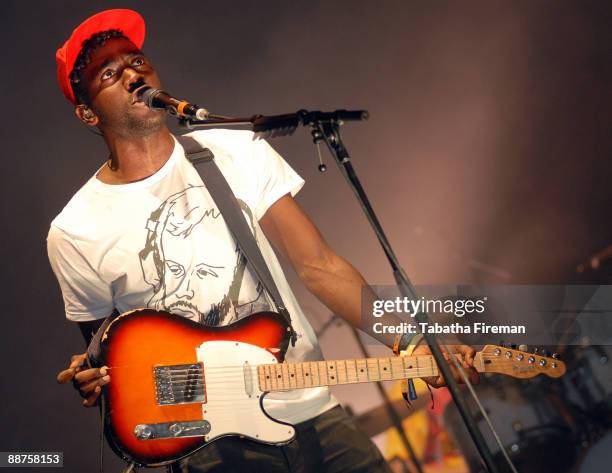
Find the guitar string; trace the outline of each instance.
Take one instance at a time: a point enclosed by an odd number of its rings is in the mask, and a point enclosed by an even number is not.
[[[160,374],[183,372],[194,373],[213,371],[222,370],[244,370],[245,365],[232,365],[208,366],[195,368],[177,369],[170,368],[172,365],[160,365],[159,368],[166,366],[169,368],[169,373],[163,370]],[[336,365],[334,369],[342,365],[346,361],[351,363],[355,362],[358,368],[361,365],[368,367],[368,364],[380,364],[374,359],[349,359],[347,360],[332,360]],[[527,363],[527,358],[520,360],[503,358],[499,355],[481,355],[480,358],[486,360],[493,359],[497,359],[499,363]],[[139,365],[132,365],[108,366],[109,370],[114,370],[138,367],[147,366],[139,363]],[[544,357],[537,357],[532,365],[538,365],[540,360],[545,359],[547,362],[546,366],[554,362],[560,363],[560,361],[552,358]],[[307,363],[330,363],[323,360],[322,361],[304,362],[288,362],[287,365],[294,366],[300,365],[304,366]],[[419,358],[419,364],[425,364],[429,362],[434,358],[430,355],[424,355],[423,358]],[[251,365],[251,367],[268,366],[281,366],[285,363],[263,363],[265,364]],[[381,361],[384,360],[397,360],[400,358],[384,358],[380,361],[392,365],[393,361]],[[417,364],[416,359],[414,364]],[[369,362],[364,361],[369,360]]]
[[[438,371],[430,372],[416,371],[411,373],[396,374],[389,377],[384,377],[370,376],[366,377],[346,376],[339,377],[333,380],[325,379],[325,376],[313,376],[309,378],[279,378],[264,380],[263,385],[273,390],[286,390],[311,388],[326,386],[362,383],[380,381],[392,381],[416,377],[431,377],[440,376]],[[206,388],[215,388],[219,385],[224,386],[224,392],[229,392],[233,389],[241,393],[245,392],[244,386],[233,388],[229,381],[237,379],[235,378],[218,378],[196,385],[185,383],[173,383],[172,388],[172,393],[183,393],[185,392],[200,393],[206,392]],[[261,389],[262,384],[259,380],[254,383]]]
[[[218,399],[207,397],[206,401],[195,401],[188,404],[198,404],[207,405],[211,408],[218,406],[229,405],[229,407],[236,406],[236,403],[242,403],[246,405],[252,405],[254,398],[245,398],[244,388],[239,389],[224,389],[223,394],[224,398]],[[263,392],[271,392],[278,391],[282,392],[289,391],[296,389],[302,389],[315,388],[320,386],[297,386],[297,382],[295,387],[290,386],[274,388],[270,386],[271,389]],[[374,380],[354,378],[350,380],[346,379],[350,383],[354,383],[374,381]],[[232,395],[239,396],[236,398],[232,399]],[[337,384],[348,384],[340,382]]]
[[[525,361],[500,359],[495,357],[485,358],[485,360],[492,359],[498,360],[494,367],[504,366],[505,367],[511,365],[515,367],[517,362],[521,363],[528,367],[532,367],[541,370],[550,370],[562,368],[561,365],[553,367],[547,363],[545,366],[541,366],[537,360],[532,363],[526,363]],[[302,376],[308,371],[327,371],[328,374],[334,372],[343,372],[355,370],[355,367],[346,368],[337,366],[331,369],[336,370],[331,372],[326,367],[322,369],[311,367],[302,367]],[[239,372],[244,372],[244,366],[237,365],[232,367],[226,367],[222,368],[223,372],[230,375],[234,375]],[[284,364],[271,364],[269,365],[256,365],[256,370],[263,366],[269,366],[273,374],[278,376],[278,368]],[[207,374],[218,376],[218,373],[213,372],[214,367],[210,367],[204,370],[204,377],[206,380]],[[409,368],[401,368],[393,365],[388,372],[390,373],[404,369],[411,369]],[[173,373],[169,375],[174,380],[181,377],[189,376],[191,375],[176,375]],[[369,371],[386,371],[384,369],[365,367]],[[201,371],[194,375],[198,378],[191,379],[200,379]],[[429,369],[429,367],[422,366],[414,369]],[[291,367],[296,367],[300,364],[290,364]],[[297,375],[295,368],[292,373]],[[279,373],[284,377],[284,373]],[[290,376],[291,371],[288,371]],[[168,379],[167,377],[161,379]],[[358,367],[356,369],[362,369]],[[304,368],[310,368],[305,370]]]
[[[389,375],[389,379],[408,374],[417,374],[424,371],[427,372],[433,368],[430,366],[424,366],[420,367],[400,369],[400,368],[383,372]],[[227,372],[220,374],[204,376],[204,382],[207,383],[216,381],[220,379],[236,379],[240,373],[244,373],[241,368],[240,372],[234,374]],[[328,372],[326,376],[316,372],[314,369],[309,372],[303,371],[301,376],[295,372],[295,378],[301,377],[322,378],[326,377],[328,378],[333,375]],[[273,372],[273,378],[266,378],[269,379],[276,379],[291,378],[291,372],[288,377],[283,373]],[[183,383],[187,384],[190,380],[181,380],[177,381],[171,380],[167,380],[174,384]],[[366,373],[366,377],[374,375],[376,373],[363,371],[361,373]],[[338,377],[338,372],[343,373],[346,371],[344,370],[335,371],[334,376]],[[260,374],[253,373],[253,378],[259,378]],[[384,371],[380,369],[378,377],[384,378],[386,377],[379,374]],[[202,378],[195,378],[191,381],[200,380]],[[359,374],[356,373],[356,379],[359,379]],[[260,376],[267,376],[264,372]],[[281,378],[277,377],[280,373]],[[349,376],[348,371],[346,376]]]
[[[315,381],[309,384],[326,384],[332,385],[337,384],[343,384],[351,382],[387,381],[406,379],[401,376],[416,377],[430,377],[438,374],[427,371],[428,372],[419,371],[421,372],[410,373],[406,373],[389,377],[375,377],[373,376],[360,378],[356,376],[350,376],[329,380],[325,383],[323,377],[309,377],[303,378],[303,380],[312,379]],[[222,384],[229,384],[228,381],[236,378],[227,378],[222,380],[216,379],[212,380],[198,386],[198,387],[211,386]],[[276,378],[274,381],[277,385],[288,382],[291,383],[290,379]],[[190,386],[188,383],[174,383],[173,386],[178,388]],[[266,384],[271,384],[274,382],[270,379],[263,382]],[[241,386],[240,390],[244,390],[244,386]],[[252,384],[262,384],[258,382]],[[293,378],[297,382],[297,378]]]
[[[165,381],[170,382],[176,385],[182,382],[187,383],[197,380],[201,380],[201,378],[198,374],[196,377],[189,379],[181,380],[176,377],[172,377],[171,379],[166,378]],[[514,369],[516,366],[516,361],[508,360],[498,360],[495,367],[505,367],[512,366]],[[525,364],[525,366],[534,368],[540,371],[558,369],[559,367],[555,368],[546,366],[542,366],[537,363]],[[396,367],[390,369],[387,373],[391,375],[391,379],[396,376],[400,376],[410,370],[410,368],[404,369],[404,373],[397,374],[402,368]],[[284,373],[280,373],[280,377],[277,369],[272,368],[272,373],[274,377],[281,380],[287,377]],[[235,377],[237,373],[231,373],[231,367],[228,371],[227,367],[224,371],[225,377]],[[336,367],[334,373],[343,373],[351,370],[349,369],[346,370],[341,367],[339,371]],[[244,372],[244,367],[235,367],[234,371],[240,372],[240,371]],[[310,376],[316,377],[318,374],[312,374],[313,371],[320,371],[322,370],[310,369]],[[217,374],[213,376],[215,380],[225,379]],[[373,371],[368,369],[371,375],[375,374],[378,371],[379,373],[384,370],[380,370]],[[302,371],[301,377],[308,376],[307,371],[303,370]],[[430,367],[413,368],[416,370],[431,369]],[[327,370],[323,368],[323,372],[327,371],[327,376],[331,376],[331,373]],[[207,377],[205,371],[204,377],[205,383]],[[294,371],[295,376],[299,377],[300,375]],[[276,365],[268,365],[272,367],[281,366],[275,364]],[[288,372],[289,376],[293,373]],[[320,373],[317,376],[322,377]]]
[[[321,379],[326,377],[319,375],[319,380],[316,375],[309,379],[311,381],[310,386],[306,385],[306,380],[302,379],[303,383],[299,383],[299,377],[294,380],[294,387],[290,379],[286,378],[275,379],[274,381],[277,386],[269,386],[269,391],[288,391],[298,389],[306,389],[329,385],[343,384],[351,384],[363,382],[381,381],[388,380],[401,379],[401,375],[390,373],[391,377],[387,378],[372,379],[373,375],[366,378],[362,378],[351,376],[348,375],[342,379],[337,379],[333,382],[329,381],[321,383]],[[229,403],[235,405],[236,402],[246,402],[252,404],[253,398],[244,398],[245,393],[243,387],[235,389],[227,389],[227,381],[220,381],[218,376],[214,381],[205,384],[212,386],[221,382],[224,386],[223,394],[230,399],[220,400],[208,399],[204,402],[190,399],[184,403],[193,404],[214,404],[216,405]],[[181,383],[175,383],[173,386],[178,388],[178,392],[173,388],[173,394],[177,397],[176,401],[180,402],[185,400],[186,396],[196,396],[205,394],[201,384],[196,385],[190,384],[188,389],[180,389]],[[419,368],[411,370],[406,370],[402,375],[406,376],[414,373],[406,373],[409,371],[416,371],[418,375]],[[422,377],[438,375],[436,373],[419,373]],[[503,364],[511,364],[512,360],[506,360],[500,361],[498,357],[494,357]],[[240,397],[236,399],[231,399],[232,394]],[[267,382],[272,385],[272,379]],[[199,390],[193,390],[196,386]]]
[[[346,376],[346,381],[340,380],[337,374],[335,382],[331,382],[329,378],[331,375],[328,371],[327,376],[323,376],[319,373],[313,375],[311,367],[310,379],[317,381],[313,384],[320,385],[349,384],[357,382],[368,382],[380,380],[387,380],[402,379],[402,376],[411,377],[426,377],[439,375],[436,373],[419,373],[424,369],[432,369],[429,367],[423,367],[411,369],[404,369],[403,372],[398,373],[402,368],[397,367],[389,372],[390,377],[385,379],[379,375],[374,377],[375,373],[370,373],[362,380],[357,376]],[[236,379],[236,373],[232,376],[231,371],[224,367],[224,373],[220,376],[213,376],[213,379],[206,380],[206,374],[205,372],[204,383],[208,386],[213,386],[220,383],[227,385],[227,379]],[[180,381],[172,381],[173,386],[180,388],[182,386],[198,387],[203,386],[200,384],[194,385],[193,382],[202,378],[197,377],[190,380]],[[503,360],[496,356],[490,356],[485,359],[497,359],[496,365],[503,368],[511,365],[515,367],[516,361],[510,360]],[[275,384],[287,382],[291,383],[291,379],[286,377],[283,372],[280,379],[275,368],[273,373],[278,376],[274,379]],[[525,366],[530,366],[536,369],[540,373],[554,368],[542,367],[536,363]],[[244,371],[244,368],[240,366],[235,366],[228,369],[236,371]],[[297,389],[297,381],[299,375],[296,379],[296,388],[282,386],[280,389]],[[302,370],[302,379],[306,378],[307,374]],[[321,378],[328,378],[326,383],[321,383]],[[267,383],[273,383],[272,379],[268,379]],[[275,364],[269,366],[274,367],[279,365]],[[341,372],[346,370],[341,368]]]
[[[306,386],[304,382],[304,386],[298,386],[298,381],[295,382],[295,386],[291,386],[291,382],[287,379],[290,383],[288,387],[287,385],[274,387],[270,385],[271,390],[282,391],[287,391],[297,389],[306,389],[320,386]],[[323,385],[332,384],[330,385],[339,384],[344,384],[377,381],[373,379],[361,379],[358,377],[351,377],[347,376],[345,380],[339,380],[335,383],[323,383]],[[228,400],[228,402],[243,401],[251,402],[253,399],[244,399],[243,397],[245,393],[243,387],[236,389],[224,389],[224,395],[233,394],[235,391],[242,399]],[[192,395],[196,393],[190,392],[189,395]],[[422,373],[422,377],[426,375],[426,373]],[[279,383],[283,383],[282,378]],[[389,378],[388,380],[393,380],[393,378]],[[227,386],[227,383],[221,383],[223,384]],[[180,391],[176,394],[182,394]],[[215,384],[213,381],[211,385]],[[316,379],[312,380],[316,382]],[[319,382],[314,384],[320,384]],[[219,401],[215,402],[219,404]],[[200,403],[196,401],[195,403]]]
[[[287,364],[298,365],[298,364],[302,365],[308,363],[325,363],[327,364],[333,362],[338,364],[348,362],[366,363],[366,360],[370,360],[370,363],[377,363],[378,358],[365,358],[363,359],[331,360],[321,360],[309,362],[287,362]],[[203,368],[205,370],[215,369],[234,368],[243,369],[245,365],[222,365],[218,366],[208,366]],[[145,366],[149,367],[151,365],[137,364],[129,364],[125,365],[106,366],[111,369],[118,369],[123,368]],[[433,355],[419,355],[419,361],[423,361],[433,359]],[[264,364],[250,365],[251,367],[256,366],[275,366],[284,363],[262,363]],[[174,365],[161,365],[152,367],[157,368],[162,368],[167,367],[172,370]],[[384,357],[380,360],[399,360],[399,357],[392,357],[386,358]],[[404,357],[410,360],[415,360],[416,365],[416,357]],[[191,369],[189,368],[177,369],[176,371],[182,370],[187,371]],[[194,371],[202,369],[202,367],[192,368]]]

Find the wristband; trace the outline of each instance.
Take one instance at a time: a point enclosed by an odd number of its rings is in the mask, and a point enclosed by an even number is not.
[[[398,334],[395,338],[393,346],[393,352],[398,356],[401,352],[405,352],[407,356],[411,356],[416,347],[423,337],[423,334],[417,334],[410,338],[407,333],[403,334]],[[413,379],[404,380],[402,388],[402,394],[407,402],[417,400],[417,394]]]

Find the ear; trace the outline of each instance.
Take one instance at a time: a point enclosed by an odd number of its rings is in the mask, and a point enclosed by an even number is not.
[[[97,126],[99,122],[99,119],[92,109],[85,105],[81,104],[75,107],[75,114],[80,121],[89,126]]]

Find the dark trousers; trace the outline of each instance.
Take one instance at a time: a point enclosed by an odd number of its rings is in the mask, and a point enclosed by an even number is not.
[[[288,444],[281,446],[264,445],[250,440],[231,437],[219,439],[172,467],[172,473],[335,473],[392,473],[378,449],[368,437],[356,427],[355,423],[339,405],[311,420],[295,425],[296,437]]]

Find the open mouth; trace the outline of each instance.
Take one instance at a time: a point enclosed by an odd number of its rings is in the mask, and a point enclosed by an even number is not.
[[[140,97],[138,93],[142,88],[147,87],[147,85],[144,81],[144,80],[141,79],[131,85],[129,92],[131,93],[132,97],[132,99],[131,104],[134,105],[139,103],[144,105],[144,104],[140,99]]]

